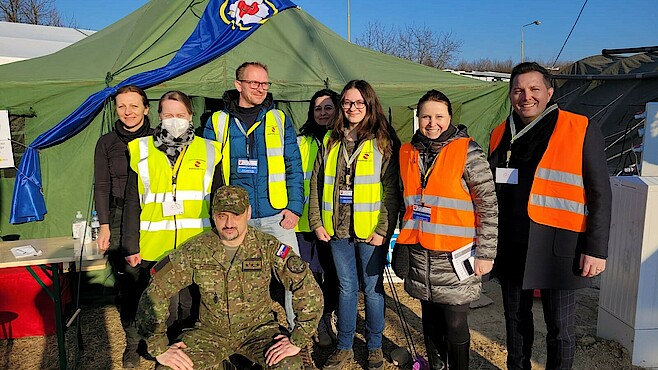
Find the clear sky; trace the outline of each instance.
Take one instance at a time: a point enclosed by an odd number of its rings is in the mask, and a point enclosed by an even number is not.
[[[472,61],[483,58],[503,61],[511,58],[515,63],[520,60],[521,27],[538,19],[542,23],[538,26],[532,25],[524,28],[525,54],[526,60],[539,59],[546,62],[553,61],[557,55],[572,27],[585,0],[557,0],[549,1],[527,0],[425,0],[421,1],[413,0],[351,0],[351,40],[361,34],[369,22],[379,21],[383,25],[403,26],[407,24],[423,25],[433,28],[437,33],[452,32],[456,39],[463,41],[461,50],[456,59]],[[600,54],[602,49],[648,46],[658,46],[658,0],[589,0],[561,56],[559,61],[573,61],[592,55]],[[147,2],[146,0],[55,0],[65,24],[73,20],[79,28],[99,30],[125,16]],[[347,38],[347,0],[292,0],[308,13],[342,36]]]

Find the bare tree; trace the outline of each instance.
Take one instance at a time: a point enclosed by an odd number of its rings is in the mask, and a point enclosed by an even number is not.
[[[54,26],[62,26],[61,19],[55,5],[54,0],[0,0],[0,20],[10,22],[34,24]]]
[[[398,45],[398,33],[394,27],[385,27],[378,21],[367,23],[364,33],[356,37],[355,42],[356,44],[384,53],[394,55],[395,50]]]
[[[427,26],[408,25],[403,28],[392,26],[388,28],[377,22],[367,24],[365,32],[356,38],[355,42],[360,45],[378,51],[422,64],[438,68],[444,68],[460,51],[463,42],[457,39],[453,33],[439,33]]]
[[[492,71],[497,72],[510,73],[515,63],[510,59],[502,61],[497,60],[493,60],[486,58],[481,58],[473,61],[469,61],[463,60],[456,64],[455,69],[459,70],[470,71]]]
[[[20,22],[21,16],[20,18],[20,13],[21,5],[20,7],[21,0],[0,0],[0,20],[8,22]]]

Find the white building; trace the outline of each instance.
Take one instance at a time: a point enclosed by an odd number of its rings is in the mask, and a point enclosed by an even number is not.
[[[488,71],[462,71],[449,69],[445,69],[442,71],[450,72],[459,75],[476,79],[489,82],[496,81],[501,81],[505,82],[509,81],[510,77],[509,73],[494,72]]]
[[[0,64],[4,64],[46,55],[53,53],[94,33],[95,31],[70,28],[26,24],[0,21]]]

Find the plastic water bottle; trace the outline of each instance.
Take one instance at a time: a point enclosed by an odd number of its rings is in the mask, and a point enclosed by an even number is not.
[[[91,233],[91,237],[92,241],[97,239],[100,232],[100,222],[95,209],[92,213],[92,216],[90,221]]]
[[[80,239],[84,236],[86,221],[83,217],[82,213],[78,210],[75,217],[72,222],[72,230],[73,238],[76,239]]]

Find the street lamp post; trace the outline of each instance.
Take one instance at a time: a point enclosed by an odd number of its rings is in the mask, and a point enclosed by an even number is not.
[[[350,27],[351,20],[350,19],[350,0],[347,0],[347,36],[348,42],[351,42]]]
[[[524,25],[521,28],[521,61],[522,63],[525,61],[524,56],[524,28],[531,25],[539,25],[542,23],[538,20],[536,20],[532,22]]]

